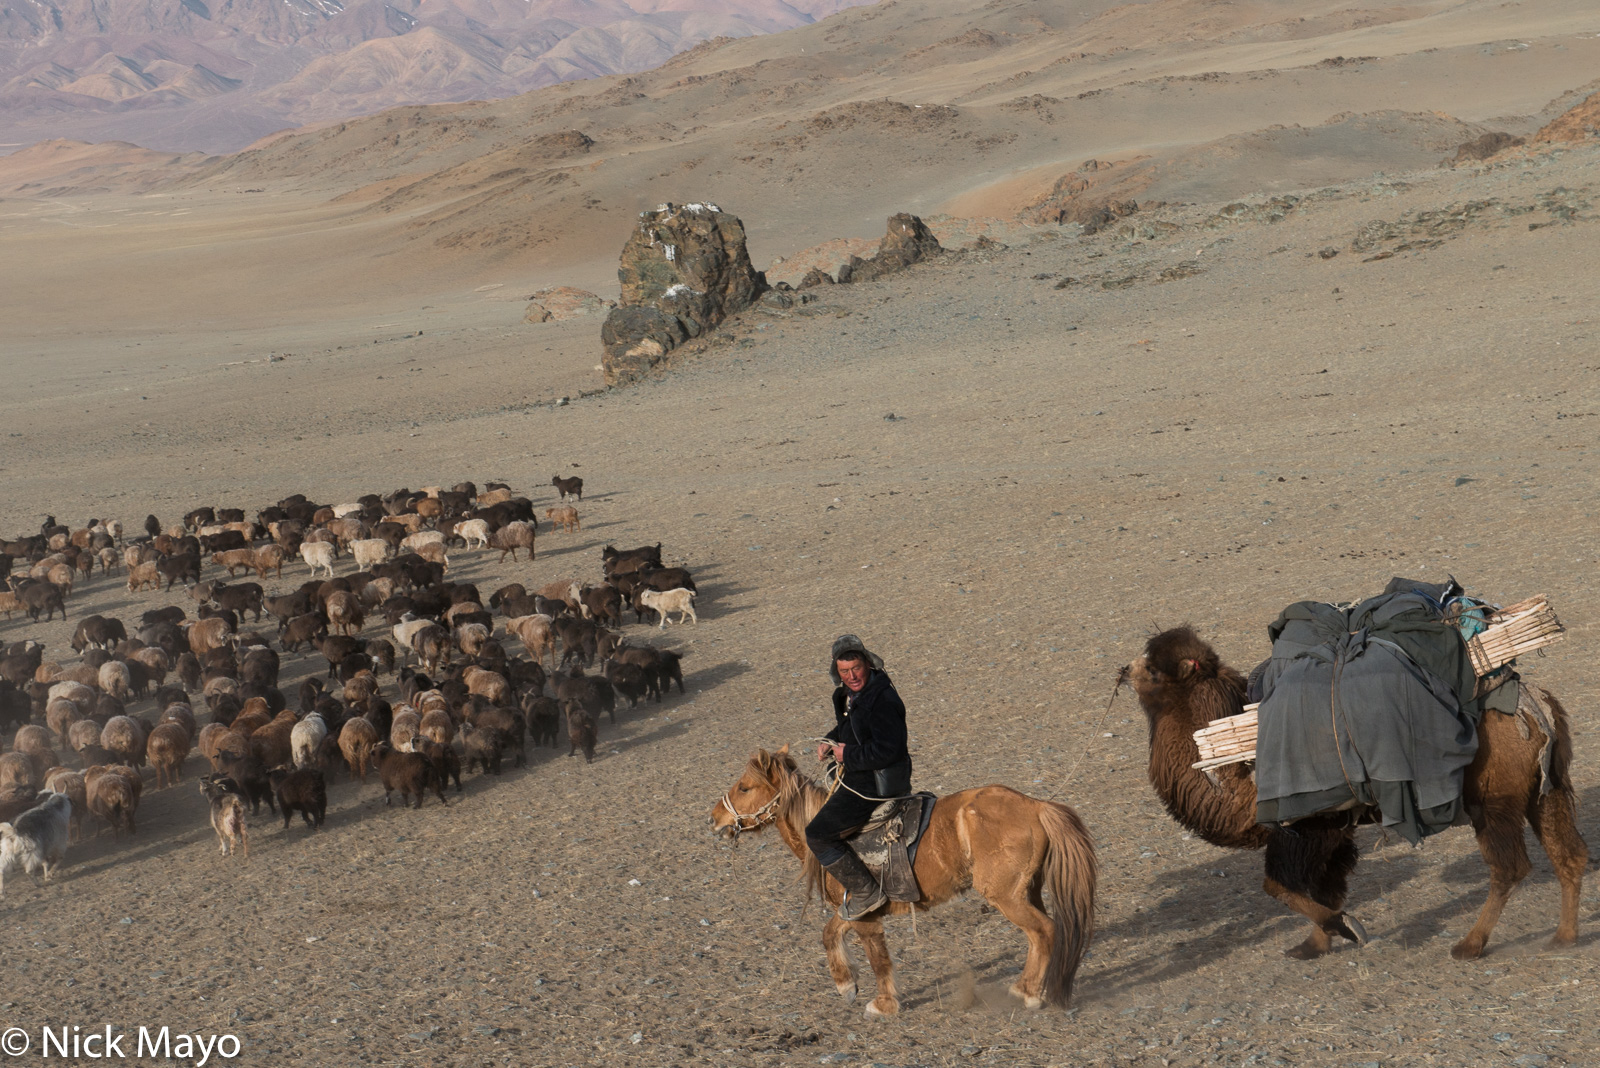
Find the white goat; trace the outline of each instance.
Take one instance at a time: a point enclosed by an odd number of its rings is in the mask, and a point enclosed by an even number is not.
[[[640,593],[641,605],[656,610],[660,616],[659,628],[664,629],[667,622],[668,613],[675,611],[680,614],[679,624],[690,618],[697,626],[698,620],[694,608],[695,592],[681,587],[666,591],[645,590]]]
[[[51,792],[43,803],[22,813],[11,823],[0,823],[0,894],[3,894],[3,876],[8,867],[21,866],[31,877],[41,871],[48,881],[63,862],[70,835],[72,805],[68,794]]]
[[[472,519],[459,523],[455,529],[455,533],[464,540],[468,549],[477,548],[484,549],[488,547],[489,528],[486,520]]]

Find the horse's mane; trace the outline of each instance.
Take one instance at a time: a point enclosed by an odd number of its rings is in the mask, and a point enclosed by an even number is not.
[[[750,767],[758,776],[778,784],[777,824],[788,832],[784,837],[802,860],[802,878],[806,885],[807,901],[814,892],[820,901],[827,902],[821,865],[806,843],[805,828],[822,806],[827,796],[823,788],[800,770],[792,755],[785,749],[771,753],[761,749],[752,759]]]

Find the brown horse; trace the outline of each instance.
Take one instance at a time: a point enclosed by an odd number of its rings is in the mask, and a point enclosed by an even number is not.
[[[1329,951],[1333,934],[1357,942],[1365,940],[1360,924],[1343,912],[1348,878],[1358,859],[1350,812],[1297,821],[1292,831],[1256,825],[1256,786],[1248,765],[1223,765],[1209,777],[1190,766],[1200,758],[1192,734],[1217,718],[1241,713],[1246,681],[1188,627],[1178,627],[1150,638],[1144,655],[1125,668],[1146,713],[1150,735],[1149,777],[1167,810],[1178,822],[1211,844],[1225,848],[1266,849],[1264,890],[1314,924],[1311,934],[1288,955],[1308,960]],[[1572,746],[1566,710],[1548,690],[1533,688],[1549,712],[1553,738],[1526,718],[1486,711],[1479,728],[1478,749],[1463,781],[1465,805],[1491,876],[1489,895],[1473,928],[1452,948],[1454,958],[1465,960],[1479,957],[1511,892],[1532,870],[1524,843],[1524,823],[1531,825],[1552,864],[1562,891],[1559,926],[1549,944],[1562,947],[1575,941],[1582,877],[1587,865],[1587,847],[1577,829],[1575,799],[1570,773]],[[1549,782],[1544,781],[1539,754],[1549,744]]]
[[[1031,798],[1007,787],[994,785],[952,793],[937,802],[912,867],[923,896],[914,903],[891,902],[860,921],[847,922],[832,914],[822,933],[829,969],[840,994],[852,1002],[857,994],[856,974],[844,948],[844,933],[852,928],[865,949],[877,980],[878,994],[865,1010],[868,1016],[890,1015],[899,1009],[882,917],[930,909],[972,888],[1027,934],[1030,946],[1022,974],[1009,990],[1029,1007],[1067,1004],[1079,964],[1092,936],[1097,867],[1093,844],[1077,813],[1063,804]],[[713,805],[712,823],[732,837],[772,825],[803,864],[808,885],[830,909],[840,903],[843,888],[825,873],[806,845],[805,828],[828,797],[823,788],[799,771],[786,746],[772,753],[758,749],[736,783]],[[1048,915],[1040,892],[1047,886],[1054,902]]]

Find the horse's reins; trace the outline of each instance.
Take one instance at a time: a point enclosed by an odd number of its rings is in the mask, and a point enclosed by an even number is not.
[[[782,798],[781,792],[776,794],[758,810],[752,813],[741,813],[733,807],[729,793],[725,791],[721,799],[722,804],[734,818],[734,823],[730,827],[733,838],[737,839],[740,833],[758,830],[776,821],[777,817],[776,809]],[[754,821],[747,825],[746,820]]]

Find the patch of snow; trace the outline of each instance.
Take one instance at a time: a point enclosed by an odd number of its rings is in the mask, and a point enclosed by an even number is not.
[[[666,258],[669,262],[674,262],[676,257],[676,252],[677,250],[675,245],[665,245],[664,250]]]

